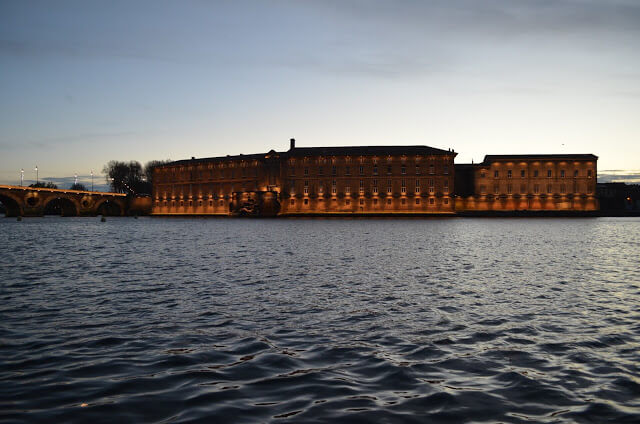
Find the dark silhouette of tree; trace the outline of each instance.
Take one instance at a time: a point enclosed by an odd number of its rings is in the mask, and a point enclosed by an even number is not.
[[[151,194],[151,188],[153,184],[153,171],[155,167],[163,165],[167,163],[171,162],[171,160],[153,160],[146,163],[144,169],[145,177],[148,184],[148,193]]]
[[[143,182],[143,173],[142,166],[138,161],[123,162],[113,160],[103,167],[103,173],[105,173],[107,182],[110,186],[112,191],[120,193],[137,194]]]
[[[58,187],[57,185],[51,182],[36,182],[38,183],[33,183],[29,185],[29,187],[36,188],[44,188],[57,189]]]
[[[160,165],[170,162],[170,160],[154,160],[147,162],[144,168],[139,162],[135,161],[126,162],[113,160],[104,165],[103,172],[106,176],[106,180],[112,191],[121,193],[138,194],[151,194],[153,178],[153,168]]]
[[[81,183],[74,183],[70,188],[70,190],[77,190],[84,191],[88,191],[86,187]]]

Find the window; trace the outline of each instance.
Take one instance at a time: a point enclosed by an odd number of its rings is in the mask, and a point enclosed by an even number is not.
[[[449,171],[449,167],[445,165],[443,168],[443,173],[444,175],[448,175]]]
[[[537,194],[539,193],[539,186],[538,184],[534,184],[534,193]]]
[[[420,198],[416,198],[415,200],[415,204],[418,205],[420,204]]]
[[[359,199],[359,203],[360,205],[364,205],[364,199],[360,198],[362,199]]]
[[[566,188],[565,184],[561,184],[560,188],[560,192],[564,194],[566,192]]]
[[[508,194],[512,194],[512,186],[513,185],[509,184],[507,186],[507,192]]]
[[[450,180],[446,179],[444,181],[444,187],[445,191],[448,191],[449,185],[449,181]]]
[[[449,203],[449,199],[448,198],[444,198],[444,204],[448,204]]]
[[[375,166],[373,168],[373,175],[378,175],[378,168],[379,167]]]
[[[364,168],[365,167],[361,166],[359,168],[359,173],[360,175],[364,175]]]
[[[401,180],[401,191],[402,193],[406,193],[406,180],[402,179],[404,180]]]
[[[565,170],[561,170],[560,172],[560,176],[561,178],[565,178]]]
[[[401,204],[404,205],[406,205],[406,198],[402,198],[401,200]]]
[[[324,173],[324,169],[323,167],[319,167],[318,169],[318,173],[319,175],[323,175]]]
[[[547,170],[547,177],[550,178],[552,177],[552,172],[551,170]]]
[[[351,175],[350,168],[349,166],[346,166],[345,173],[345,175]]]
[[[406,174],[406,166],[404,165],[402,165],[401,170],[401,174],[404,174],[402,175]]]
[[[309,192],[308,182],[306,179],[304,182],[304,194],[308,194]]]
[[[507,172],[507,178],[512,178],[512,170],[509,169]]]
[[[290,205],[294,205],[295,204],[295,200],[294,199],[290,199]]]
[[[377,180],[373,180],[373,192],[374,194],[378,194],[378,191]]]
[[[415,192],[418,193],[420,192],[420,180],[418,179],[416,179],[415,184]]]
[[[526,192],[526,184],[521,184],[520,188],[520,192],[521,194],[525,194]]]
[[[337,190],[336,186],[336,182],[334,179],[332,182],[332,194],[336,194]]]
[[[483,170],[480,174],[481,179],[482,178],[485,178],[486,176],[486,174]]]
[[[350,194],[351,192],[350,186],[348,185],[346,186],[345,187],[345,192],[346,194]]]
[[[416,165],[416,175],[419,175],[420,173],[420,166],[418,165]]]
[[[310,168],[306,167],[304,169],[304,175],[309,175],[309,169]]]
[[[337,173],[337,171],[336,166],[332,166],[332,175],[336,175]]]
[[[373,201],[374,206],[377,206],[378,202],[378,199],[376,198],[374,198]]]
[[[295,193],[295,180],[291,180],[290,183],[290,193],[293,194]]]
[[[578,170],[574,170],[574,178],[577,178],[579,176],[579,172]]]
[[[387,174],[391,174],[392,172],[392,166],[388,166],[387,169]]]
[[[387,199],[387,205],[391,205],[391,199]]]
[[[495,170],[494,173],[494,178],[498,178],[499,176],[499,171]]]
[[[224,200],[220,200],[219,203],[220,206],[224,206]]]
[[[486,194],[486,186],[484,185],[480,185],[480,193],[482,194]]]
[[[320,183],[318,187],[318,191],[321,195],[323,192],[323,185],[321,184]]]
[[[213,206],[213,202],[211,199],[209,202],[209,207],[212,207]]]
[[[430,164],[429,167],[429,174],[433,175],[435,172],[435,168],[433,164]]]
[[[359,182],[359,190],[360,194],[363,194],[364,192],[364,182],[365,181],[361,180]]]
[[[392,184],[391,180],[388,180],[387,183],[387,193],[392,193]]]
[[[552,193],[552,186],[553,185],[549,184],[547,186],[547,193],[550,193],[548,194]]]
[[[345,203],[346,205],[350,205],[350,199],[346,199]]]
[[[434,184],[434,179],[429,179],[429,193],[434,193],[435,189]]]
[[[592,178],[592,170],[589,169],[587,172],[587,178]]]
[[[526,172],[525,174],[525,170],[521,170],[520,173],[521,178],[525,178]]]
[[[494,194],[499,194],[499,186],[500,185],[496,184],[494,186]]]
[[[433,198],[429,198],[429,204],[433,205],[435,203],[435,199]]]
[[[537,178],[539,174],[539,171],[538,170],[534,170],[534,177]]]

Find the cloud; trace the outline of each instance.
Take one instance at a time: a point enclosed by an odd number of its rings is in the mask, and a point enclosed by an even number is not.
[[[622,182],[640,184],[640,170],[604,170],[598,172],[598,183],[618,182]]]

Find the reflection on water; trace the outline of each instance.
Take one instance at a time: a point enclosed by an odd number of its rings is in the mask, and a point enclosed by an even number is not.
[[[240,422],[398,422],[459,421],[637,422],[640,418],[640,219],[372,219],[352,220],[112,219],[47,217],[23,220],[0,219],[0,414],[5,419],[55,422],[84,420],[169,421],[213,420]]]

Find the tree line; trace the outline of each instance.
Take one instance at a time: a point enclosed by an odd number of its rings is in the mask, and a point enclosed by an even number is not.
[[[107,183],[113,192],[133,194],[151,194],[153,182],[153,171],[155,167],[171,162],[170,160],[154,160],[147,162],[144,166],[137,161],[128,161],[130,162],[111,160],[103,167],[103,173],[105,174]]]
[[[171,162],[171,160],[153,160],[148,162],[143,166],[139,161],[122,161],[110,160],[103,168],[107,184],[112,192],[132,194],[151,194],[153,182],[153,169],[158,166]],[[59,187],[55,183],[41,181],[30,185],[28,187],[57,189]],[[75,183],[70,186],[69,190],[77,190],[88,191],[87,187],[81,183]]]

